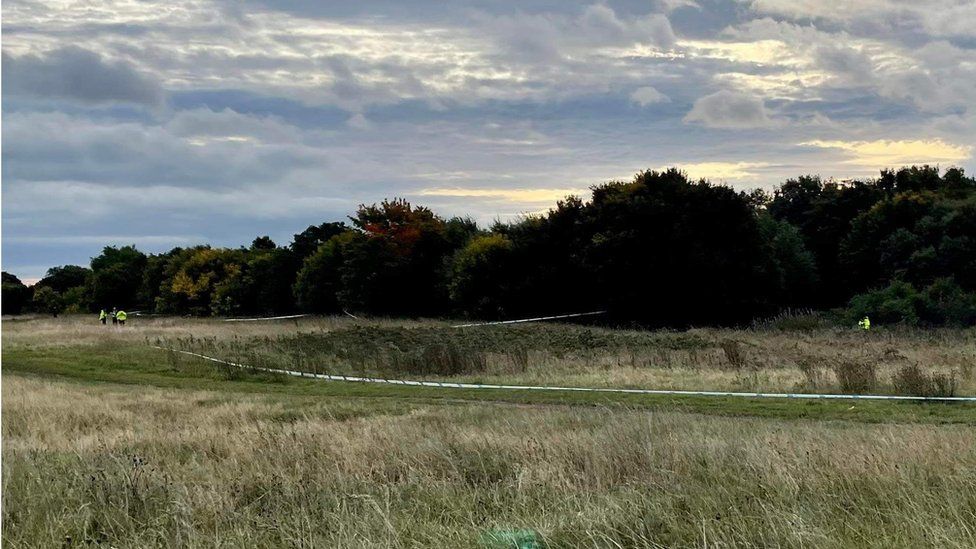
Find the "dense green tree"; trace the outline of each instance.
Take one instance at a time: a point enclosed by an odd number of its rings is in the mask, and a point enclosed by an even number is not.
[[[757,218],[763,249],[763,262],[760,275],[769,285],[764,299],[775,307],[810,306],[819,280],[816,261],[812,253],[807,249],[802,236],[796,227],[784,221],[777,220],[764,211],[759,211]]]
[[[295,273],[293,253],[287,249],[263,246],[253,247],[241,256],[242,263],[240,270],[217,287],[218,296],[216,302],[220,305],[213,311],[219,314],[273,314],[290,312],[294,309],[291,292]]]
[[[843,285],[848,276],[837,262],[840,243],[850,233],[852,221],[859,215],[869,209],[885,196],[885,191],[878,185],[856,181],[852,183],[843,185],[832,182],[825,183],[818,177],[805,176],[787,181],[776,191],[768,206],[769,213],[778,220],[785,221],[798,228],[807,248],[814,255],[820,284],[810,297],[811,305],[833,305],[847,299],[853,293]]]
[[[570,196],[546,212],[495,225],[486,233],[468,218],[443,219],[428,209],[397,199],[360,207],[350,221],[309,226],[286,247],[279,247],[267,236],[255,238],[249,247],[235,249],[199,247],[146,256],[133,247],[106,247],[87,269],[74,266],[53,267],[37,287],[45,289],[36,305],[48,310],[52,303],[77,313],[95,307],[155,305],[157,311],[182,314],[273,314],[294,309],[331,314],[346,309],[381,315],[430,316],[457,313],[494,319],[608,308],[614,321],[670,326],[739,322],[792,305],[834,307],[849,302],[850,311],[871,310],[885,318],[911,323],[965,323],[976,284],[976,182],[961,170],[920,166],[885,172],[875,181],[833,182],[808,175],[787,181],[771,195],[761,190],[745,193],[688,178],[678,170],[640,172],[632,181],[596,185],[589,200]],[[5,311],[21,310],[31,291],[13,277],[4,275]]]
[[[61,294],[62,300],[63,312],[74,314],[81,314],[91,312],[93,307],[90,300],[90,288],[86,286],[76,286],[67,289]]]
[[[508,225],[497,224],[493,230],[505,236],[513,243],[510,265],[506,314],[516,316],[559,313],[589,309],[599,304],[602,298],[593,289],[595,277],[586,260],[586,253],[591,241],[593,230],[587,207],[579,197],[569,196],[543,215],[528,216]]]
[[[64,307],[62,296],[52,288],[48,286],[43,286],[36,289],[33,294],[32,305],[35,311],[48,314],[55,316],[61,312]]]
[[[838,256],[845,273],[844,285],[852,291],[862,291],[897,277],[922,287],[938,278],[953,277],[967,289],[976,289],[976,193],[965,199],[948,199],[935,191],[899,193],[877,204],[854,221],[851,230],[841,243]]]
[[[294,235],[293,241],[290,246],[291,250],[296,254],[299,262],[317,251],[319,247],[333,237],[350,230],[350,229],[344,222],[328,222],[318,225],[312,225],[308,227],[300,233]]]
[[[37,286],[47,286],[62,294],[70,289],[78,287],[84,287],[90,284],[92,275],[92,271],[84,267],[73,265],[66,265],[51,268],[47,270],[45,277],[38,281]]]
[[[342,289],[342,272],[345,258],[344,251],[355,240],[362,240],[364,236],[356,232],[346,231],[331,238],[320,246],[316,252],[307,257],[297,275],[293,291],[296,302],[300,309],[307,312],[324,313],[335,313],[340,311],[339,294]]]
[[[45,276],[34,287],[34,292],[43,287],[49,287],[55,291],[60,298],[61,307],[67,312],[74,313],[89,312],[92,306],[91,297],[92,271],[83,267],[72,265],[66,265],[49,268]]]
[[[30,303],[32,295],[31,289],[24,284],[19,278],[12,274],[5,271],[2,274],[2,298],[2,315],[21,314]]]
[[[596,284],[589,287],[599,295],[615,317],[653,325],[677,325],[737,322],[746,320],[768,308],[763,290],[763,244],[753,208],[748,197],[723,186],[714,186],[704,181],[690,182],[682,172],[672,169],[664,172],[649,171],[640,173],[629,183],[611,183],[593,188],[593,199],[586,211],[594,230],[588,258],[597,275]]]
[[[885,287],[860,294],[851,299],[847,311],[847,320],[852,324],[867,315],[876,324],[937,325],[953,325],[970,326],[976,323],[976,293],[966,291],[950,278],[941,278],[920,290],[911,284],[901,280],[893,281]]]
[[[172,258],[167,266],[156,305],[157,311],[169,313],[203,315],[232,313],[238,310],[237,304],[232,301],[233,292],[226,289],[240,275],[246,254],[241,250],[217,249],[206,246],[183,249]]]
[[[277,248],[277,244],[268,236],[262,236],[255,238],[252,242],[250,249],[256,251],[262,251],[273,250]]]
[[[183,249],[178,247],[165,253],[148,255],[147,258],[139,291],[137,295],[137,302],[151,308],[156,306],[157,299],[160,295],[162,285],[166,276],[166,271],[169,266],[171,261],[182,253]]]
[[[446,223],[427,208],[414,206],[401,198],[367,206],[362,205],[351,219],[355,228],[365,237],[350,240],[343,248],[343,264],[340,270],[341,286],[339,301],[343,306],[376,314],[421,316],[442,314],[448,307],[447,277],[449,268],[447,259],[454,251],[447,237]]]
[[[472,238],[467,245],[456,253],[453,260],[450,295],[456,307],[465,313],[484,318],[504,318],[510,310],[517,309],[517,304],[513,302],[514,295],[512,289],[519,277],[514,267],[514,246],[511,240],[503,234],[496,233]]]
[[[95,307],[117,307],[130,309],[138,305],[139,292],[142,287],[145,267],[147,263],[147,257],[133,246],[126,246],[120,247],[108,246],[103,249],[101,254],[91,260],[92,278],[92,301]]]

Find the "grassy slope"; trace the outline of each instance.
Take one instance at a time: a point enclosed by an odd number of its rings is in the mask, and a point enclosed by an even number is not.
[[[874,402],[798,401],[417,388],[326,382],[249,374],[147,347],[140,332],[91,332],[67,321],[16,335],[5,331],[3,354],[3,518],[5,546],[236,547],[447,547],[486,546],[485,535],[496,530],[526,530],[550,547],[771,546],[863,547],[968,547],[976,544],[976,438],[976,406]]]
[[[178,358],[136,342],[117,342],[79,347],[8,348],[3,353],[4,372],[57,377],[86,382],[103,382],[252,393],[261,393],[313,397],[391,399],[402,399],[415,402],[468,400],[534,404],[566,404],[676,410],[698,413],[798,419],[838,419],[868,422],[908,422],[976,424],[976,404],[949,404],[847,401],[798,401],[770,399],[593,394],[582,393],[421,388],[303,380],[221,371],[207,362],[190,357]]]
[[[965,425],[902,425],[712,417],[692,414],[571,407],[523,408],[482,403],[426,404],[393,399],[374,400],[253,394],[61,381],[17,374],[5,376],[3,387],[3,518],[5,547],[512,547],[484,543],[491,531],[523,531],[550,547],[726,547],[731,546],[884,547],[971,547],[976,541],[976,431]]]

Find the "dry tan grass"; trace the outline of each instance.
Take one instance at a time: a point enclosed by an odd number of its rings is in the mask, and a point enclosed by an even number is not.
[[[463,377],[469,380],[490,378],[493,382],[702,390],[831,392],[840,390],[836,372],[838,366],[852,362],[873,365],[880,385],[873,392],[892,392],[894,378],[901,369],[916,363],[926,372],[954,377],[957,395],[976,395],[976,329],[910,330],[883,328],[867,334],[854,330],[824,329],[807,332],[788,332],[769,330],[694,329],[685,333],[707,342],[708,348],[694,349],[661,348],[557,354],[543,350],[529,351],[520,365],[511,355],[487,353],[487,371]],[[137,317],[125,328],[99,325],[93,317],[68,317],[3,323],[4,346],[39,348],[172,341],[182,338],[213,338],[231,349],[238,342],[302,333],[317,333],[368,325],[414,327],[448,326],[450,322],[426,320],[417,321],[382,319],[354,320],[347,317],[318,317],[281,321],[226,323],[219,320],[163,317]],[[320,371],[325,366],[295,365],[291,355],[262,356],[273,367],[306,367]],[[740,356],[734,365],[722,346],[733,341]],[[337,373],[358,372],[351,367]],[[473,330],[492,330],[489,326]],[[224,358],[243,359],[237,355]]]
[[[3,338],[5,344],[39,347],[52,346],[64,347],[68,346],[91,345],[115,342],[140,342],[147,339],[210,336],[225,339],[270,336],[293,333],[299,330],[308,331],[325,331],[353,325],[359,322],[347,317],[315,317],[276,321],[240,322],[227,322],[217,319],[151,316],[142,317],[132,316],[125,327],[99,324],[95,315],[63,315],[56,318],[42,317],[26,320],[4,321],[3,326]],[[367,322],[373,324],[394,323],[411,323],[411,321],[395,321],[381,319]]]
[[[375,402],[350,400],[330,402],[115,386],[85,386],[7,375],[3,380],[3,514],[5,545],[12,547],[65,546],[174,547],[362,547],[479,546],[484,532],[496,528],[533,528],[549,546],[655,547],[660,546],[973,547],[976,537],[976,429],[960,426],[875,425],[708,417],[677,413],[476,405],[427,406],[372,412]]]

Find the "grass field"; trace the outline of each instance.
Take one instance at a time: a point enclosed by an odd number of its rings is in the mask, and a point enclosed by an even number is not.
[[[976,405],[832,401],[812,402],[432,389],[322,382],[251,373],[149,348],[154,342],[260,365],[435,379],[554,382],[566,385],[842,391],[846,367],[870,372],[871,391],[909,391],[904,372],[918,364],[927,391],[935,378],[951,380],[955,394],[975,394],[976,330],[857,332],[824,328],[802,331],[766,329],[645,332],[550,325],[452,330],[446,323],[317,319],[271,323],[229,323],[190,319],[137,319],[123,330],[97,325],[89,319],[68,317],[3,323],[3,538],[9,547],[362,547],[512,547],[517,537],[525,547],[799,546],[822,547],[976,547]]]

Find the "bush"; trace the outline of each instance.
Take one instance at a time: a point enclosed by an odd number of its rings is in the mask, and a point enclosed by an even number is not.
[[[888,287],[861,294],[851,299],[845,316],[848,323],[852,323],[868,315],[874,323],[916,325],[920,324],[939,325],[970,325],[976,322],[976,294],[967,292],[951,278],[942,278],[920,291],[910,284],[902,281],[894,281]]]
[[[746,363],[745,355],[743,351],[740,343],[734,340],[725,340],[720,343],[720,345],[731,369],[739,370],[745,367]]]
[[[968,326],[976,324],[976,293],[968,293],[951,278],[942,278],[936,280],[924,290],[924,308],[921,314],[924,320],[933,324],[942,324]]]
[[[513,242],[501,233],[473,237],[467,245],[455,254],[452,267],[452,276],[449,288],[451,299],[459,309],[476,317],[487,318],[500,318],[505,316],[511,291],[510,282],[512,267]]]
[[[63,300],[61,295],[48,286],[43,286],[35,290],[33,298],[33,308],[38,312],[51,314],[55,316],[63,310]]]
[[[937,373],[927,374],[916,364],[903,366],[894,376],[893,383],[895,390],[898,394],[927,397],[944,396],[955,396],[957,381],[954,374],[943,374]]]
[[[876,367],[873,363],[861,362],[844,361],[835,366],[834,371],[840,385],[842,392],[850,394],[859,394],[872,392],[877,385]]]
[[[852,324],[865,316],[869,316],[875,324],[900,324],[917,325],[920,320],[920,312],[925,307],[924,298],[912,285],[902,281],[894,281],[886,288],[875,290],[856,296],[850,300],[847,313],[847,321]]]
[[[804,382],[798,385],[798,389],[804,391],[817,391],[826,385],[826,372],[818,360],[807,358],[803,358],[798,361],[798,367],[804,377]]]
[[[14,275],[6,272],[2,272],[2,299],[0,299],[3,314],[20,314],[31,299],[31,289],[22,283],[22,281]]]
[[[787,309],[772,317],[757,320],[752,323],[752,328],[756,330],[775,331],[812,331],[826,328],[832,325],[823,314],[810,310],[797,310]]]
[[[406,351],[394,350],[388,355],[384,365],[388,370],[395,374],[404,373],[423,375],[439,375],[450,376],[485,372],[487,368],[487,359],[484,353],[463,348],[455,344],[443,344],[439,343],[425,346],[415,351]]]

